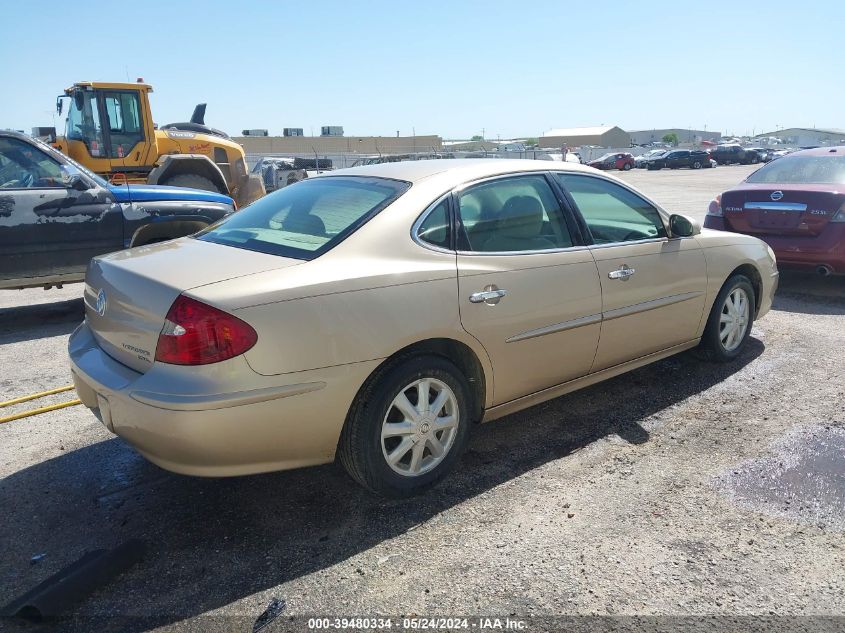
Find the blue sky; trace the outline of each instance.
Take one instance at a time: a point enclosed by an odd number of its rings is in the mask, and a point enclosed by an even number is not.
[[[0,110],[0,128],[30,129],[34,125],[54,125],[54,97],[76,80],[123,81],[143,77],[154,86],[153,107],[157,124],[186,120],[197,102],[209,102],[206,123],[235,134],[246,128],[268,128],[273,135],[285,127],[300,127],[318,134],[320,125],[343,125],[347,135],[439,134],[450,139],[482,133],[489,138],[535,136],[550,128],[613,124],[629,129],[691,127],[740,134],[797,126],[845,127],[845,89],[841,45],[845,3],[838,0],[797,2],[744,0],[652,1],[424,1],[217,1],[67,2],[2,0],[4,35],[0,40],[0,75],[4,96]]]

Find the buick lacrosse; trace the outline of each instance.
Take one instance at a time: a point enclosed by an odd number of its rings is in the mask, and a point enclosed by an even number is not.
[[[755,237],[702,229],[693,219],[668,213],[624,182],[579,164],[483,159],[422,161],[374,165],[323,174],[277,191],[195,235],[95,258],[88,267],[84,294],[86,318],[68,342],[73,377],[80,399],[110,429],[163,469],[198,476],[241,475],[332,462],[337,456],[353,478],[374,492],[398,497],[422,491],[443,477],[458,461],[474,426],[696,346],[709,359],[728,361],[739,355],[755,321],[768,311],[779,279],[773,252]]]

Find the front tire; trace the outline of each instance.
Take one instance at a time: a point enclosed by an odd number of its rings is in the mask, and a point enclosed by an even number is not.
[[[752,283],[746,276],[739,274],[733,276],[726,281],[713,304],[699,347],[699,352],[705,359],[720,362],[728,362],[739,356],[745,346],[751,331],[755,314],[756,296]]]
[[[702,166],[701,162],[697,161],[695,161],[694,163],[693,161],[692,168],[695,169],[700,169]]]
[[[625,163],[622,168],[623,171],[629,171],[631,168],[631,164],[629,163]]]
[[[452,469],[466,447],[470,431],[470,389],[465,377],[450,361],[437,356],[411,357],[377,374],[361,391],[351,409],[340,439],[338,450],[341,463],[353,479],[374,493],[397,498],[406,497],[421,493],[435,485]]]

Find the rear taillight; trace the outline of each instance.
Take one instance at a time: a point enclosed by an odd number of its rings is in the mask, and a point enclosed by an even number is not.
[[[830,221],[836,223],[845,223],[845,205],[844,203],[834,215]]]
[[[166,363],[180,365],[201,365],[214,363],[226,360],[244,353],[254,346],[257,341],[257,334],[252,327],[243,321],[227,313],[196,300],[180,295],[169,309],[157,344],[155,360]]]
[[[723,214],[721,206],[721,195],[717,195],[714,200],[711,201],[708,208],[708,215],[721,217]]]

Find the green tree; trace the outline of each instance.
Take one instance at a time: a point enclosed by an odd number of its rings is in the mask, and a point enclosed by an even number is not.
[[[679,139],[677,134],[673,132],[674,133],[668,133],[663,136],[662,139],[663,142],[676,146],[679,144]]]
[[[483,140],[482,136],[479,135],[475,135],[471,137],[471,141],[481,141]]]
[[[527,146],[536,145],[538,144],[538,139],[536,138],[530,138],[526,139],[524,144]]]

